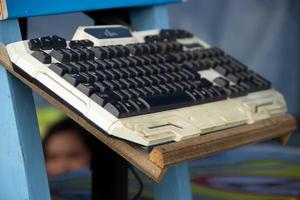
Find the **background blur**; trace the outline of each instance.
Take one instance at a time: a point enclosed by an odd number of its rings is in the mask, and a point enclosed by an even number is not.
[[[170,27],[187,29],[213,46],[218,46],[272,82],[274,88],[280,91],[286,98],[289,112],[295,115],[299,121],[300,108],[299,104],[300,98],[300,12],[300,1],[290,0],[191,0],[187,2],[168,6],[170,22]],[[281,147],[268,144],[247,146],[207,158],[189,162],[193,195],[194,199],[227,199],[280,200],[300,199],[300,189],[300,134],[296,133],[290,138],[289,145],[299,147]],[[83,13],[73,13],[61,15],[28,18],[28,38],[34,38],[53,34],[57,34],[70,40],[79,25],[93,25],[94,21]],[[41,98],[35,95],[40,127],[42,133],[53,123],[63,117],[63,114],[54,109]],[[66,187],[69,192],[69,186],[80,179],[69,177],[60,177],[50,182],[50,188],[61,198]],[[145,187],[142,199],[149,200],[153,195],[151,188],[153,184],[147,177],[142,176]],[[129,195],[135,195],[138,185],[131,173],[129,179]],[[79,181],[90,182],[90,176],[83,174]],[[85,183],[82,189],[89,190]],[[74,188],[74,193],[78,192],[78,188]]]

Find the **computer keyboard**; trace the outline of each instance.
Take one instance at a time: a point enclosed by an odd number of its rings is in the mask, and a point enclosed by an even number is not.
[[[67,41],[63,38],[55,35],[17,42],[7,45],[7,50],[16,72],[35,84],[84,118],[104,133],[146,146],[182,140],[222,129],[248,124],[286,112],[286,102],[280,93],[271,88],[271,83],[217,47],[211,47],[191,33],[184,30],[170,29],[139,31],[131,31],[125,26],[111,25],[113,26],[97,26],[79,27],[71,41]]]

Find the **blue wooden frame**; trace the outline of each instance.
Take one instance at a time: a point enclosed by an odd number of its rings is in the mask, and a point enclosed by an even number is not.
[[[121,0],[61,0],[6,0],[7,10],[8,14],[8,18],[12,19],[13,18],[25,17],[43,15],[57,14],[62,13],[73,12],[77,12],[91,10],[107,9],[116,8],[122,8],[137,7],[155,5],[163,4],[176,3],[183,1],[181,0],[127,0],[129,1]]]
[[[41,140],[38,129],[34,103],[31,90],[27,86],[7,72],[4,67],[0,66],[0,100],[1,104],[0,109],[1,116],[0,121],[0,139],[1,143],[0,148],[0,199],[11,199],[46,200],[50,199],[48,184],[44,162]],[[21,36],[17,19],[16,20],[0,21],[0,42],[5,44],[21,40]]]
[[[0,193],[1,199],[11,199],[46,200],[50,199],[49,190],[44,161],[41,141],[38,130],[34,104],[31,90],[26,86],[7,72],[3,67],[0,67],[0,89],[1,87],[0,100],[1,104],[0,109],[2,116],[0,119],[0,141],[2,142],[0,146]],[[74,0],[70,3],[66,0],[46,0],[41,2],[33,0],[8,0],[9,18],[13,18],[79,11],[92,9],[140,6],[143,5],[168,3],[173,2],[177,2],[180,0],[137,0],[125,1],[119,0],[113,1],[88,0],[84,1]],[[154,196],[156,200],[191,200],[191,192],[187,164],[180,164],[169,169],[161,183],[154,185]],[[138,30],[158,28],[168,28],[168,15],[166,7],[158,5],[139,8],[131,8],[131,16],[132,26]],[[6,21],[0,21],[0,42],[5,44],[21,40],[21,38],[18,21],[10,19]]]

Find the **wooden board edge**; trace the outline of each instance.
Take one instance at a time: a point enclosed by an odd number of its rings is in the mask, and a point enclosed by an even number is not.
[[[54,106],[65,113],[68,116],[78,123],[97,138],[116,152],[129,162],[155,181],[158,182],[161,180],[167,168],[161,168],[159,167],[149,160],[149,153],[135,145],[120,139],[110,137],[102,133],[70,109],[38,87],[21,76],[13,70],[13,67],[5,47],[3,44],[0,44],[0,62],[7,70],[37,93],[41,96],[47,101]]]
[[[150,160],[160,167],[163,168],[179,163],[198,158],[206,157],[222,151],[228,150],[234,148],[244,145],[251,144],[270,139],[277,139],[281,144],[287,143],[290,133],[297,129],[297,124],[295,118],[288,114],[275,117],[252,124],[234,128],[219,131],[195,138],[193,138],[176,143],[176,147],[172,143],[155,147],[150,154]]]

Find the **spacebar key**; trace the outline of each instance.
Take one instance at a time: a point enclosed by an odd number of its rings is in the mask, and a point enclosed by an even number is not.
[[[151,96],[140,97],[139,99],[147,104],[148,104],[149,110],[151,112],[157,112],[166,110],[171,109],[187,106],[193,105],[195,101],[195,99],[191,96],[188,94],[184,92],[179,92],[175,93],[167,94]]]

